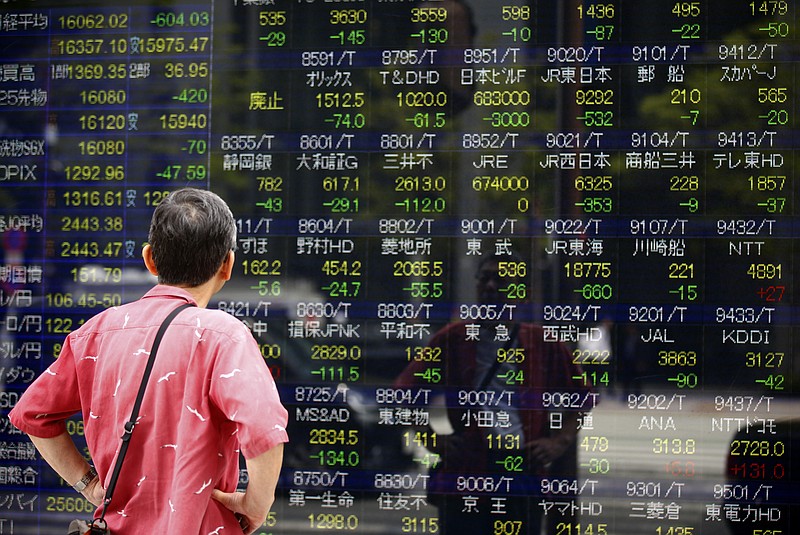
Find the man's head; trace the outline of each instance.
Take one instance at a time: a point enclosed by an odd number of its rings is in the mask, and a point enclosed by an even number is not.
[[[523,300],[527,295],[527,288],[525,284],[527,273],[527,263],[516,253],[509,254],[495,254],[487,256],[481,259],[476,273],[478,298],[481,303],[488,304],[499,304]]]
[[[209,191],[191,188],[185,188],[173,192],[162,201],[153,213],[148,240],[153,263],[158,273],[159,283],[184,287],[196,287],[206,282],[214,276],[236,246],[236,226],[231,210],[220,197]]]

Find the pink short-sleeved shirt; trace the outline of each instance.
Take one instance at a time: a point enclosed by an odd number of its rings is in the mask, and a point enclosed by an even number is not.
[[[218,310],[187,308],[178,315],[168,329],[160,347],[111,505],[106,516],[111,532],[122,535],[155,532],[190,534],[238,534],[242,532],[233,514],[209,497],[214,487],[231,493],[239,481],[239,451],[247,458],[254,457],[287,440],[287,410],[281,405],[276,385],[249,330],[238,319]],[[158,285],[137,301],[101,312],[67,337],[60,356],[26,391],[10,414],[12,424],[32,436],[53,437],[65,430],[64,419],[82,410],[87,442],[96,469],[107,486],[145,366],[158,327],[171,310],[186,302],[195,303],[189,293],[176,287]]]

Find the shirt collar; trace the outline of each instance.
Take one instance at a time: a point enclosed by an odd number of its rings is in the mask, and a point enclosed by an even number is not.
[[[197,303],[193,296],[186,290],[182,288],[168,285],[158,284],[149,290],[142,298],[161,297],[177,298],[193,304],[197,307]]]

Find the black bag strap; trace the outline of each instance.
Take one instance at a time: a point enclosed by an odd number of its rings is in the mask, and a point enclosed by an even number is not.
[[[133,407],[130,418],[124,427],[125,431],[121,438],[122,442],[116,461],[109,484],[104,497],[103,506],[99,520],[105,523],[104,518],[107,508],[111,501],[113,494],[129,444],[132,433],[136,423],[149,378],[151,374],[158,348],[165,333],[169,325],[176,316],[184,309],[195,305],[191,303],[185,303],[172,310],[168,316],[164,319],[156,335],[144,372],[143,377]]]

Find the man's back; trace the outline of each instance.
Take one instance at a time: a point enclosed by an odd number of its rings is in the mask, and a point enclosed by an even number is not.
[[[214,487],[233,492],[239,480],[239,443],[244,453],[254,457],[284,440],[285,409],[277,402],[275,385],[251,335],[240,321],[220,311],[192,308],[182,312],[170,325],[159,350],[113,500],[106,517],[112,533],[138,533],[155,529],[174,529],[181,533],[205,533],[221,526],[239,528],[231,512],[209,498]],[[164,317],[174,308],[192,299],[189,294],[171,286],[157,286],[139,301],[103,312],[68,337],[62,355],[50,370],[57,394],[49,393],[48,405],[67,412],[83,406],[87,443],[105,488],[109,479],[125,423],[128,419],[156,331]],[[77,389],[66,386],[76,381]]]

